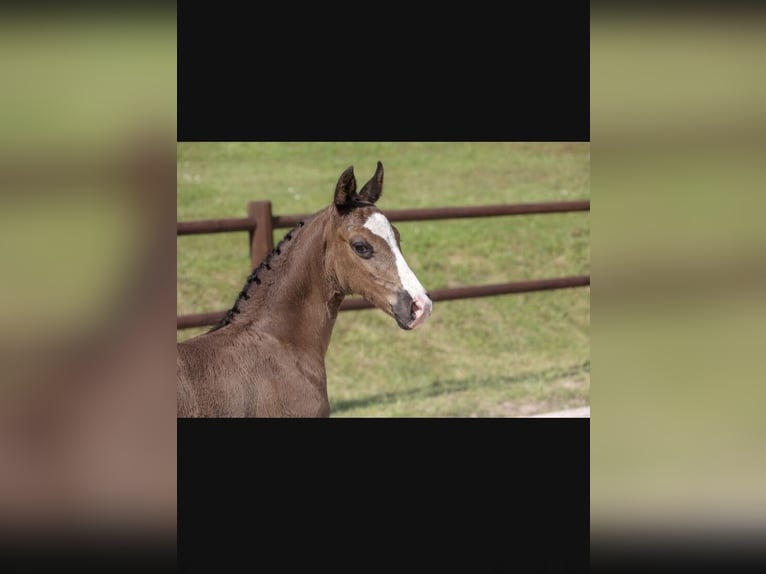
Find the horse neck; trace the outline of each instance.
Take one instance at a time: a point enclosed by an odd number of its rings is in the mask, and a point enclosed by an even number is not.
[[[304,351],[313,350],[324,358],[343,296],[334,283],[332,275],[325,267],[326,235],[329,231],[332,218],[329,210],[323,210],[306,222],[304,226],[291,232],[292,238],[281,242],[278,247],[281,253],[273,255],[269,261],[269,269],[263,269],[260,275],[261,284],[249,286],[249,300],[240,304],[241,312],[235,321],[243,325],[246,331],[254,330],[261,334],[269,334],[286,344],[292,344]]]

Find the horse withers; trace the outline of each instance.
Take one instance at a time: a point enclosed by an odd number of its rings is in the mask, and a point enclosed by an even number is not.
[[[326,380],[325,357],[340,305],[346,295],[358,294],[393,318],[402,329],[416,329],[431,315],[432,301],[404,258],[400,246],[398,231],[375,205],[382,193],[384,167],[378,162],[375,174],[358,193],[353,167],[346,169],[339,178],[331,205],[299,223],[249,276],[233,307],[219,324],[208,332],[179,344],[177,365],[178,417],[327,417],[330,413]]]

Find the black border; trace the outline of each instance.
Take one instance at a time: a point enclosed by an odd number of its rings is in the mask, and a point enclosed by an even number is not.
[[[475,3],[428,9],[412,3],[403,6],[389,5],[335,12],[325,4],[283,7],[228,2],[206,3],[183,0],[178,9],[178,141],[590,141],[589,74],[589,2],[581,1],[507,6]]]
[[[509,568],[536,571],[585,571],[589,558],[589,419],[354,419],[298,420],[178,419],[178,550],[180,571],[213,571],[248,564],[272,564],[288,569],[298,561],[323,563],[332,568],[352,564],[363,570],[407,566],[406,571],[443,564],[484,571]]]

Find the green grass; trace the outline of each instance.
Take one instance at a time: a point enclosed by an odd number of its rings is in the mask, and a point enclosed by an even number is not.
[[[436,303],[432,317],[419,331],[402,332],[390,318],[377,310],[340,313],[327,356],[328,389],[333,416],[516,416],[589,404],[590,361],[589,332],[589,287]],[[360,185],[373,175],[376,160],[382,160],[386,171],[384,193],[378,205],[383,209],[586,199],[590,197],[590,160],[588,143],[388,143],[263,142],[257,143],[179,143],[177,147],[178,220],[243,217],[247,201],[271,199],[274,214],[315,212],[329,204],[340,172],[353,163]],[[399,223],[403,252],[426,289],[563,276],[590,273],[588,212],[493,218]],[[248,272],[249,246],[246,232],[177,238],[178,314],[229,309]],[[205,328],[179,332],[179,341],[202,332]],[[276,230],[275,242],[287,231]]]

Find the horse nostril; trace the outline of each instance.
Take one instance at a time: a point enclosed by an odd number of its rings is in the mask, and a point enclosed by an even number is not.
[[[421,309],[417,302],[413,301],[411,305],[411,314],[413,317],[416,316],[417,312]]]

